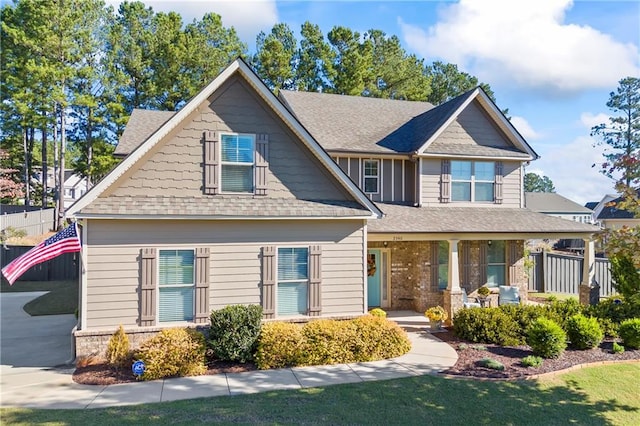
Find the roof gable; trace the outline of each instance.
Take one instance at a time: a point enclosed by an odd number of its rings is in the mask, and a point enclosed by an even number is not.
[[[415,150],[419,154],[440,156],[445,155],[474,156],[501,157],[512,157],[527,160],[533,160],[539,157],[495,104],[481,88],[477,88],[465,93],[437,107],[424,115],[438,114],[438,126],[433,128],[425,142]],[[459,144],[441,141],[439,137],[456,125],[469,135],[475,142],[475,146],[455,146]],[[477,127],[483,119],[487,121],[483,124],[492,130],[493,134],[485,140],[477,137],[480,133]]]
[[[122,162],[84,196],[68,209],[67,213],[71,215],[77,214],[103,194],[113,190],[116,181],[140,162],[154,150],[159,143],[182,126],[192,114],[197,112],[199,107],[230,80],[235,75],[241,77],[247,87],[254,91],[256,97],[261,98],[274,115],[278,117],[302,143],[306,151],[321,164],[327,174],[333,176],[345,190],[358,203],[366,208],[367,214],[380,217],[382,213],[342,171],[322,148],[278,100],[242,59],[237,59],[179,111],[174,114],[167,120],[141,144],[136,147]]]
[[[525,192],[525,207],[535,212],[548,213],[586,214],[592,214],[591,210],[556,193],[532,192]]]

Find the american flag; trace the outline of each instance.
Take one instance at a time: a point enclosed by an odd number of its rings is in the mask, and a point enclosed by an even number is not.
[[[76,222],[46,240],[12,261],[2,269],[2,273],[6,278],[10,285],[11,285],[23,274],[31,267],[65,253],[76,252],[81,251],[81,243],[78,234]]]

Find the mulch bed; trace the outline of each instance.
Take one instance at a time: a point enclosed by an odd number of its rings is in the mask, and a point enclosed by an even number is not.
[[[528,346],[509,347],[487,344],[476,344],[461,340],[449,328],[445,331],[437,333],[436,336],[456,349],[459,359],[453,367],[443,372],[443,374],[488,379],[500,379],[504,380],[523,379],[530,376],[562,370],[578,365],[595,362],[608,361],[640,360],[640,350],[627,350],[623,353],[617,354],[612,353],[613,340],[606,340],[597,348],[590,350],[577,350],[567,349],[558,359],[545,359],[541,367],[536,368],[521,366],[521,358],[533,354]],[[77,367],[73,375],[73,380],[77,383],[91,385],[108,385],[133,382],[137,380],[129,369],[115,370],[105,364],[98,364],[89,366]],[[243,364],[223,362],[211,362],[205,374],[233,373],[256,370],[256,366],[252,364]],[[490,358],[501,363],[505,366],[505,370],[500,371],[480,366],[478,362],[485,358]]]

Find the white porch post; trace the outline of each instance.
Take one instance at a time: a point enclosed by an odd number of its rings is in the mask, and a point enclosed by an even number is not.
[[[583,269],[582,280],[579,291],[579,299],[582,305],[587,305],[591,303],[591,290],[599,285],[595,282],[595,245],[594,241],[590,239],[584,239],[585,246],[583,258]]]
[[[461,292],[459,270],[459,263],[458,246],[459,240],[448,240],[449,248],[448,271],[448,285],[447,290],[454,292]]]

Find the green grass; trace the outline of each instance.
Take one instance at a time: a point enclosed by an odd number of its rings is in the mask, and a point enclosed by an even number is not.
[[[548,297],[552,296],[561,301],[570,299],[574,299],[578,300],[578,296],[573,294],[551,293],[550,293],[529,292],[528,295],[530,297],[534,297],[547,299]]]
[[[33,300],[25,305],[24,310],[29,314],[33,316],[64,314],[73,314],[78,307],[79,285],[77,281],[18,281],[11,286],[3,279],[0,288],[0,292],[7,293],[41,291],[48,291],[48,293]]]
[[[68,410],[2,409],[0,413],[3,424],[45,424],[52,425],[95,424],[98,418],[101,425],[135,425],[140,424],[163,425],[215,423],[266,424],[419,424],[456,425],[462,424],[513,425],[621,425],[640,424],[640,382],[634,378],[640,377],[640,364],[619,364],[584,369],[568,374],[536,382],[494,382],[453,379],[430,376],[375,382],[341,385],[293,391],[276,391],[259,394],[212,398],[102,409]]]

